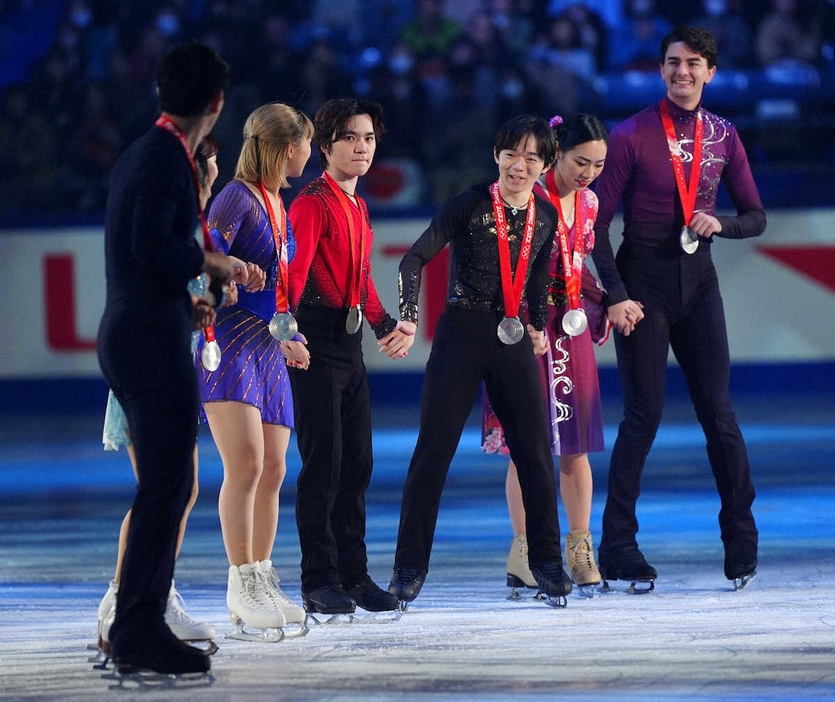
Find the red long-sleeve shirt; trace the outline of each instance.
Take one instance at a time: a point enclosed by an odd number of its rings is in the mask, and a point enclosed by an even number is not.
[[[314,305],[345,309],[351,305],[350,296],[355,273],[351,262],[360,258],[360,232],[365,228],[365,251],[361,262],[360,303],[364,314],[378,339],[394,330],[397,322],[384,309],[379,299],[371,274],[370,254],[373,242],[373,237],[366,203],[357,195],[357,205],[349,204],[355,230],[354,253],[352,257],[349,227],[342,206],[325,179],[320,177],[305,187],[292,203],[288,213],[296,240],[296,254],[289,267],[289,287],[290,305],[294,309],[301,305]]]

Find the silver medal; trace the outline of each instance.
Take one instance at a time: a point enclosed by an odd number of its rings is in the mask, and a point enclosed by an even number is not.
[[[275,314],[269,323],[269,333],[279,342],[292,340],[298,332],[298,323],[292,314],[288,312],[284,312]]]
[[[221,359],[221,350],[218,344],[214,339],[205,343],[201,352],[201,357],[202,363],[205,369],[210,372],[214,372],[219,367]]]
[[[506,317],[502,319],[497,328],[497,334],[501,342],[507,345],[512,345],[521,341],[525,331],[524,326],[518,317]]]
[[[698,239],[698,235],[686,226],[682,228],[680,235],[680,244],[683,251],[688,254],[693,254],[697,249],[699,244]]]
[[[584,310],[579,308],[567,311],[562,318],[562,327],[566,334],[570,336],[577,336],[585,332],[588,327],[588,321],[587,316]]]
[[[359,306],[349,308],[346,319],[346,331],[350,334],[356,334],[359,330],[362,324],[363,318],[362,312]]]

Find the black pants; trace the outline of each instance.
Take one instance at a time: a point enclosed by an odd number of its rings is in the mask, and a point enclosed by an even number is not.
[[[503,427],[510,454],[516,464],[527,516],[526,521],[530,563],[537,564],[557,560],[560,550],[560,538],[556,507],[556,488],[538,365],[527,333],[519,344],[507,346],[496,337],[498,318],[491,312],[480,312],[447,307],[439,320],[425,374],[421,402],[419,435],[404,486],[395,564],[428,568],[443,486],[466,421],[476,399],[480,384],[484,379],[492,405]]]
[[[306,591],[328,584],[355,585],[367,573],[365,495],[372,471],[372,452],[370,396],[361,345],[361,332],[349,335],[345,329],[346,311],[317,307],[305,307],[298,310],[299,329],[307,337],[311,361],[308,370],[288,368],[293,394],[296,431],[302,466],[297,483],[296,514],[301,550],[301,590]]]
[[[755,496],[745,444],[733,412],[729,392],[730,361],[724,311],[717,278],[710,254],[710,245],[702,243],[694,255],[624,244],[618,254],[618,265],[630,298],[643,303],[645,317],[628,337],[615,335],[619,372],[624,398],[624,415],[612,453],[600,550],[636,542],[638,527],[636,508],[642,471],[661,419],[664,401],[668,348],[672,349],[684,375],[693,405],[707,441],[707,453],[721,501],[719,520],[721,538],[726,546],[733,541],[757,541],[757,531],[751,508]]]
[[[158,317],[153,334],[138,331],[128,322],[111,324],[106,317],[99,335],[99,357],[104,376],[125,411],[137,464],[138,482],[133,503],[117,601],[116,617],[109,636],[115,654],[122,655],[151,644],[165,632],[164,613],[174,569],[176,546],[180,523],[192,490],[194,475],[193,453],[197,435],[199,400],[190,344],[190,321],[185,310],[166,319]]]

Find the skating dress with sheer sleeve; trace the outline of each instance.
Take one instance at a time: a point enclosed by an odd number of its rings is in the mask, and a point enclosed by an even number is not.
[[[196,364],[202,403],[217,401],[238,401],[258,407],[263,422],[293,427],[293,405],[285,361],[277,341],[269,333],[268,324],[276,310],[277,253],[269,218],[264,207],[251,190],[241,181],[233,180],[216,196],[209,213],[208,222],[214,247],[218,251],[258,265],[267,273],[265,290],[251,294],[239,287],[237,305],[219,309],[214,333],[222,353],[221,363],[217,370],[209,372],[203,366],[198,353]],[[295,240],[287,217],[287,238],[288,260],[292,260],[295,250]]]
[[[553,455],[568,455],[603,451],[603,434],[602,411],[597,369],[591,332],[592,325],[579,336],[571,337],[564,332],[561,325],[563,316],[568,309],[559,244],[559,237],[555,237],[551,253],[546,329],[549,343],[547,353],[539,357],[543,390],[543,398],[546,402],[550,423],[551,448]],[[594,245],[594,225],[597,212],[597,197],[590,190],[582,190],[580,205],[583,209],[582,245],[575,244],[578,234],[574,224],[569,231],[569,246],[574,249],[573,264],[576,275],[581,275],[586,256],[590,254]],[[508,454],[501,425],[495,415],[485,392],[483,407],[483,448],[486,453]]]

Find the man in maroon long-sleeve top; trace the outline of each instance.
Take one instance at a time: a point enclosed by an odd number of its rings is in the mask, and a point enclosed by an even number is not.
[[[725,550],[724,575],[742,588],[756,572],[758,534],[751,508],[755,496],[745,444],[733,412],[729,395],[730,360],[723,305],[711,255],[714,236],[737,239],[760,235],[766,227],[765,213],[741,142],[733,125],[701,107],[702,91],[716,73],[716,44],[704,29],[686,27],[673,30],[661,43],[661,75],[667,87],[666,97],[617,126],[611,134],[606,167],[595,187],[600,201],[593,258],[608,295],[608,317],[618,332],[615,339],[625,412],[612,453],[598,562],[603,579],[650,583],[643,589],[652,589],[657,574],[638,549],[636,508],[642,470],[660,422],[664,400],[668,348],[672,348],[685,377],[696,413],[707,440],[707,451],[721,501],[719,524]],[[622,201],[625,226],[623,240],[615,258],[609,237],[610,223]],[[736,209],[736,216],[716,216],[715,207],[720,180],[728,192]]]

